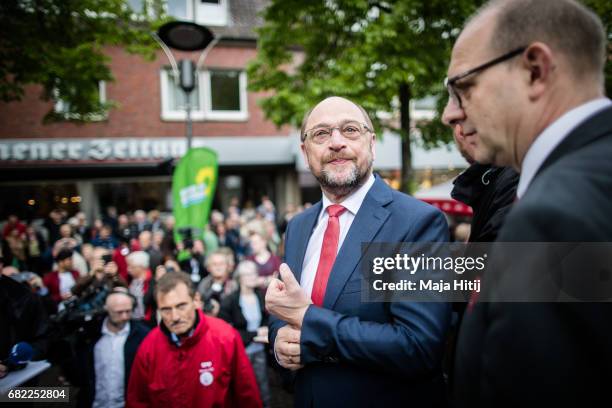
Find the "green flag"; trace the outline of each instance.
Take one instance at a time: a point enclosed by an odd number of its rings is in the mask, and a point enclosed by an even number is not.
[[[208,220],[218,176],[217,153],[210,149],[201,147],[199,148],[191,148],[180,161],[174,172],[172,185],[173,197],[173,214],[175,218],[175,241],[180,242],[185,238],[180,232],[190,228],[195,238],[200,236]]]

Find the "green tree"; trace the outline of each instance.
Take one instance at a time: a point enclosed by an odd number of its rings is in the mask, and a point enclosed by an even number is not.
[[[452,46],[466,18],[475,10],[477,1],[467,0],[321,0],[304,2],[299,0],[273,0],[263,14],[265,22],[259,33],[259,54],[249,67],[250,88],[254,90],[273,90],[273,94],[261,101],[265,114],[278,125],[289,123],[298,126],[305,112],[316,102],[330,95],[342,95],[362,104],[374,119],[377,130],[390,129],[402,136],[402,190],[409,191],[412,178],[410,112],[410,100],[444,92],[441,82],[445,75]],[[441,133],[425,132],[425,142],[434,143],[440,138],[449,138],[450,132]],[[399,113],[397,120],[385,120],[381,112]]]
[[[153,58],[157,46],[150,34],[164,21],[150,16],[163,16],[162,1],[140,2],[147,9],[133,10],[125,0],[1,0],[0,5],[0,85],[0,101],[9,102],[23,98],[25,85],[34,84],[42,85],[43,91],[41,97],[45,100],[60,99],[70,107],[71,117],[85,120],[92,114],[105,114],[113,102],[101,103],[98,96],[98,80],[108,81],[113,79],[109,66],[109,59],[103,52],[104,46],[111,45],[123,46],[128,52],[141,54],[147,58]],[[45,116],[46,121],[65,119],[51,111]]]
[[[601,19],[606,32],[608,41],[607,48],[607,61],[605,69],[605,87],[607,96],[612,98],[612,2],[608,0],[582,0],[582,2],[594,11]]]
[[[278,125],[291,124],[299,127],[304,114],[313,104],[330,95],[342,95],[362,104],[375,120],[377,131],[385,128],[399,133],[402,138],[402,191],[409,191],[412,177],[411,138],[409,101],[431,95],[437,96],[438,118],[419,126],[425,146],[438,145],[452,140],[452,134],[438,120],[446,100],[446,92],[441,83],[446,74],[452,46],[466,20],[484,1],[476,0],[272,0],[270,5],[264,12],[264,24],[259,31],[259,53],[248,69],[251,90],[272,90],[272,94],[260,102],[268,118]],[[612,3],[608,0],[584,0],[604,21],[609,37],[611,32]],[[383,120],[380,112],[399,114],[399,120]],[[610,95],[612,61],[607,66],[607,88]]]

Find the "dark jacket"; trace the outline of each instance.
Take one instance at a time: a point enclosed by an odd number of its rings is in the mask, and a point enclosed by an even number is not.
[[[240,306],[240,289],[228,296],[222,301],[220,310],[219,317],[231,324],[240,334],[245,347],[252,342],[253,338],[257,335],[257,331],[247,331],[247,322]],[[260,326],[267,326],[268,322],[268,314],[265,309],[265,303],[263,294],[258,289],[255,292],[259,302],[262,319]]]
[[[193,268],[192,265],[192,259],[196,260],[199,270],[200,280],[204,278],[209,274],[205,266],[205,260],[203,255],[198,253],[192,253],[190,257],[179,262],[179,265],[182,271],[186,273],[191,276]]]
[[[472,165],[454,180],[454,187],[451,193],[452,198],[473,208],[473,214],[469,242],[494,242],[505,218],[515,199],[519,175],[516,171],[509,167],[496,167],[488,165],[476,164]]]
[[[459,407],[546,406],[610,406],[612,399],[607,391],[611,379],[612,355],[612,302],[595,303],[539,303],[477,302],[471,312],[466,312],[460,332],[457,353],[455,399]],[[577,127],[553,150],[537,173],[523,197],[513,206],[498,237],[498,242],[612,242],[612,107],[608,107]],[[524,256],[512,259],[512,270],[488,269],[482,282],[482,291],[487,294],[492,281],[497,294],[501,288],[531,290],[535,282],[548,278],[546,270],[533,270],[533,262],[548,262],[552,257],[543,250],[539,259]],[[584,262],[584,266],[567,271],[569,277],[581,281],[590,276],[589,262]],[[489,264],[504,254],[494,252],[503,244],[495,243]],[[606,285],[609,279],[602,276],[601,284]]]
[[[79,378],[84,382],[78,385],[81,387],[78,395],[78,407],[91,407],[95,398],[95,382],[96,384],[95,371],[94,348],[96,344],[101,337],[101,324],[99,324],[95,333],[87,338],[80,339],[76,353]],[[141,343],[147,335],[150,329],[139,321],[130,320],[130,330],[124,346],[124,365],[125,369],[124,384],[124,391],[126,394],[132,365],[137,351]]]
[[[454,187],[450,195],[455,199],[469,206],[473,209],[470,234],[468,242],[491,242],[495,241],[508,213],[515,201],[516,192],[519,179],[519,174],[513,169],[509,167],[498,167],[474,163],[454,180]],[[447,374],[447,380],[451,387],[454,380],[453,371],[457,333],[457,328],[461,320],[472,291],[465,291],[465,302],[453,302],[453,309],[457,314],[456,324],[451,332],[445,359],[445,363]],[[478,256],[483,247],[474,248],[467,246],[465,256]],[[478,277],[468,272],[465,276],[473,280]]]
[[[49,326],[46,312],[38,296],[32,293],[29,287],[6,276],[0,275],[0,360],[5,359],[9,355],[12,345],[22,341],[27,342],[34,348],[34,359],[42,358],[47,350],[47,338]]]

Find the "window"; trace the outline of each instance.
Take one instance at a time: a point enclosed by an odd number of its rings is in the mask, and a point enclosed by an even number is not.
[[[212,70],[205,72],[205,83],[210,85],[206,90],[206,105],[207,117],[212,119],[231,120],[247,120],[247,112],[246,75],[244,71],[230,70]]]
[[[163,69],[160,77],[161,83],[162,120],[186,120],[186,96],[184,92],[180,87],[178,78],[175,79],[171,69]],[[196,76],[196,86],[190,94],[191,112],[191,116],[193,120],[204,120],[204,113],[202,107],[202,96],[201,88],[199,84],[202,83],[201,73]]]
[[[195,22],[199,24],[213,26],[223,26],[228,25],[229,21],[228,14],[228,6],[227,4],[228,0],[201,0],[195,2]]]
[[[240,70],[220,69],[200,71],[197,76],[196,88],[191,92],[192,114],[192,119],[199,120],[243,121],[248,119],[247,100],[247,86],[246,73]],[[171,74],[171,70],[162,70],[161,74],[162,100],[162,120],[186,120],[184,93]]]
[[[227,26],[229,22],[228,0],[165,0],[166,14],[180,20],[192,21],[199,24],[207,26]]]
[[[186,20],[190,20],[191,18],[189,14],[187,9],[189,1],[185,0],[167,0],[166,4],[167,10],[167,14],[174,17],[178,19]]]
[[[98,85],[97,88],[100,106],[100,110],[86,114],[75,113],[71,108],[70,104],[66,101],[61,99],[61,96],[57,90],[54,91],[55,104],[54,107],[54,113],[58,116],[68,120],[98,121],[105,120],[107,117],[106,106],[106,86],[105,81],[98,81]]]

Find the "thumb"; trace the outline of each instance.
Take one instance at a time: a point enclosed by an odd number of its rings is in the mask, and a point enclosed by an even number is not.
[[[294,275],[287,264],[283,263],[280,267],[279,269],[280,273],[280,276],[282,280],[285,284],[288,290],[289,289],[299,288],[300,286],[296,279]]]
[[[282,291],[285,289],[285,285],[281,280],[274,278],[270,281],[270,283],[268,289],[272,288],[277,291]]]

